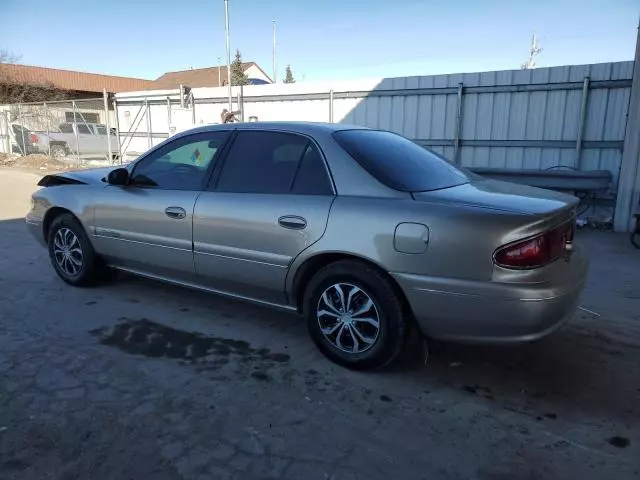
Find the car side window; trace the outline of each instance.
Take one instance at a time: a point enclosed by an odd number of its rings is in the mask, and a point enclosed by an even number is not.
[[[130,184],[134,186],[170,190],[200,190],[208,176],[217,153],[223,146],[228,136],[228,132],[205,132],[180,138],[153,152],[136,163],[132,171]]]
[[[309,143],[301,162],[290,193],[298,194],[315,195],[333,195],[333,191],[327,169],[317,147],[311,143]]]
[[[59,129],[60,127],[60,132],[65,133],[74,133],[73,129],[72,124],[66,123],[62,123],[64,124],[60,124]]]
[[[91,134],[92,132],[88,126],[84,124],[77,124],[78,132],[78,133],[83,134]]]
[[[293,133],[258,131],[240,131],[237,136],[226,158],[215,189],[222,192],[250,193],[285,194],[287,193],[331,195],[332,191],[322,159],[317,148],[308,138]]]

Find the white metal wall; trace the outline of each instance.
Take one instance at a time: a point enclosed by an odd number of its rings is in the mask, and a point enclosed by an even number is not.
[[[465,166],[524,169],[544,169],[562,166],[577,167],[575,146],[580,126],[584,78],[589,77],[590,86],[588,90],[579,167],[584,170],[610,170],[617,185],[630,91],[633,62],[612,63],[520,70],[352,81],[265,85],[244,87],[244,119],[254,116],[261,121],[291,120],[330,121],[390,130],[400,133],[453,159],[456,134],[459,84],[463,86],[459,132],[459,162]],[[187,127],[219,122],[222,109],[228,107],[226,88],[201,88],[192,90],[196,102],[194,115],[182,115],[177,125],[178,115],[172,115],[172,125],[168,125],[166,98],[172,101],[172,109],[179,108],[178,91],[124,93],[116,95],[118,116],[123,131],[124,109],[134,111],[146,101],[150,104],[152,140],[148,139],[146,119],[140,122],[130,143],[129,151],[141,152],[169,135],[170,126],[179,131]],[[236,99],[240,87],[233,87],[234,109],[239,108]]]

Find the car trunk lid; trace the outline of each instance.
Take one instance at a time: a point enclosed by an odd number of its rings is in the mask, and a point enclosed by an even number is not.
[[[425,192],[412,192],[413,198],[418,201],[437,203],[450,203],[519,214],[536,216],[553,214],[560,211],[573,210],[579,201],[577,197],[553,191],[495,180],[483,179],[449,188]]]
[[[562,256],[571,252],[575,225],[576,206],[579,201],[576,197],[548,190],[500,181],[485,179],[478,179],[466,184],[436,191],[412,193],[414,199],[423,202],[464,206],[485,210],[488,215],[480,215],[483,219],[471,233],[476,236],[476,244],[481,245],[487,258],[491,256],[495,265],[494,272],[511,272],[518,270],[518,274],[509,273],[493,279],[504,281],[547,281],[543,274],[547,269],[539,268],[554,262]],[[526,271],[535,273],[522,273]]]

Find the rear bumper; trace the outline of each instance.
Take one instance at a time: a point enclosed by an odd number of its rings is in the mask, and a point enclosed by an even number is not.
[[[400,273],[392,274],[403,290],[424,335],[439,339],[475,343],[516,343],[537,340],[557,330],[571,318],[585,282],[588,268],[588,260],[579,250],[571,258],[567,274],[560,280],[541,283],[500,283],[489,281],[483,282],[429,277]]]

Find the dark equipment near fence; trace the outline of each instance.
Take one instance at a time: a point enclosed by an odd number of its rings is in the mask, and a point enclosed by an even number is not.
[[[635,215],[634,213],[635,222],[636,222],[634,231],[631,234],[631,243],[638,249],[640,249],[640,213],[636,213]]]

